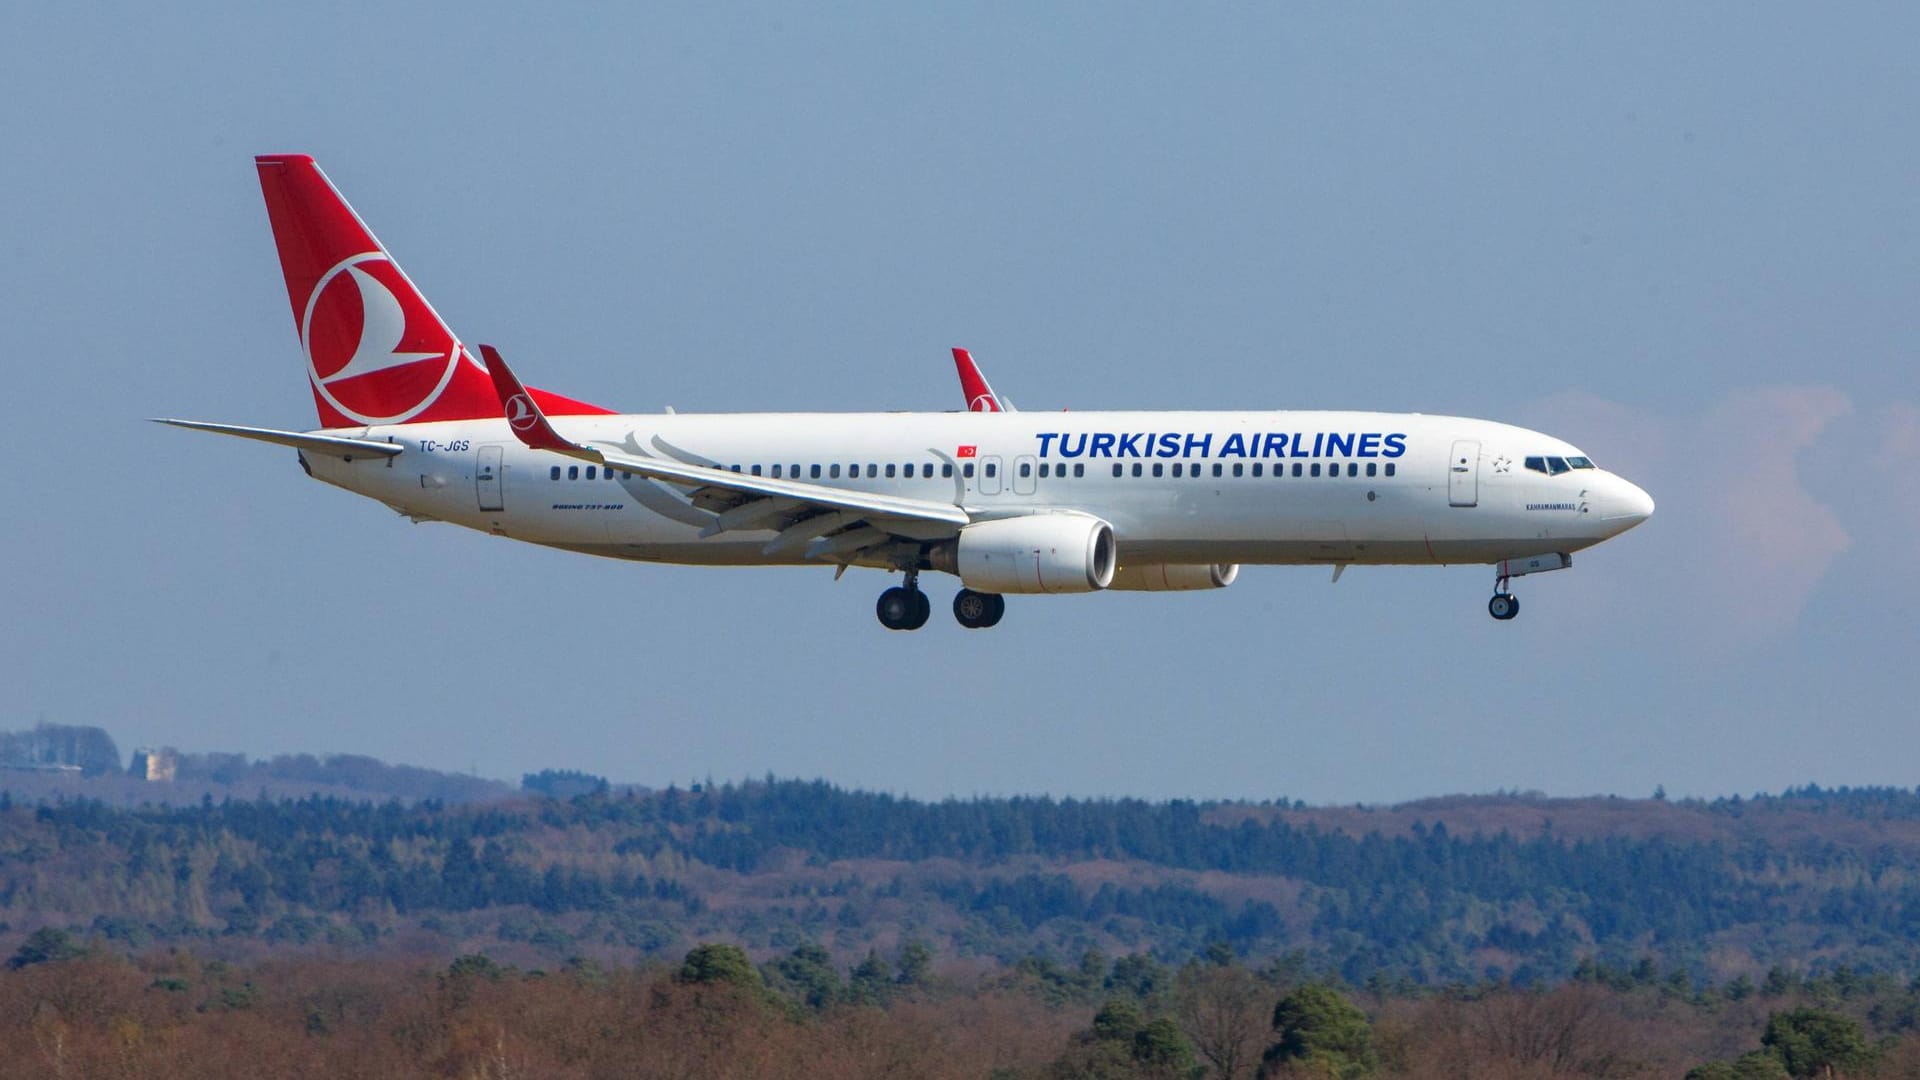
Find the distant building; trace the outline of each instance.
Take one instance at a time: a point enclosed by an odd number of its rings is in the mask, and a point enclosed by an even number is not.
[[[153,749],[141,748],[134,752],[130,769],[132,775],[150,782],[170,782],[176,779],[178,768],[177,752],[170,748]]]

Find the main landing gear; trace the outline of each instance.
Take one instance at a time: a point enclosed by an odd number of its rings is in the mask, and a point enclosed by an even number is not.
[[[954,597],[953,608],[954,616],[961,626],[971,629],[991,628],[1000,621],[1005,611],[1005,601],[1003,595],[979,592],[964,588]]]
[[[891,630],[909,631],[921,628],[930,618],[931,604],[927,597],[918,587],[918,572],[909,570],[906,574],[904,585],[889,588],[880,595],[876,605],[876,614],[882,625]]]
[[[922,628],[930,617],[931,603],[918,584],[918,570],[908,570],[903,585],[884,590],[876,604],[876,615],[883,626],[891,630],[910,631]],[[1000,621],[1005,611],[1004,596],[964,588],[956,595],[953,605],[954,616],[961,626],[971,629],[991,628]]]

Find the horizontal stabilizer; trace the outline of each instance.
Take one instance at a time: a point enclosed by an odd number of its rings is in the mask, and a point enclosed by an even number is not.
[[[358,456],[392,456],[401,453],[404,447],[399,444],[346,437],[166,418],[153,418],[153,422],[194,430],[204,431],[288,446],[300,450],[349,459]]]

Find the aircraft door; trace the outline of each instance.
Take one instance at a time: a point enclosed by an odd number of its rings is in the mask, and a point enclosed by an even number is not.
[[[1002,489],[1002,480],[1000,476],[1002,465],[1001,456],[989,455],[980,458],[978,489],[982,495],[998,495]]]
[[[1012,490],[1015,495],[1031,495],[1035,493],[1037,484],[1038,459],[1032,455],[1021,455],[1016,457],[1012,479]]]
[[[1477,507],[1477,484],[1481,443],[1473,440],[1460,440],[1453,443],[1448,475],[1449,504],[1454,507]]]
[[[499,445],[484,445],[478,448],[478,459],[476,477],[478,508],[482,511],[504,511],[503,466],[503,448]]]

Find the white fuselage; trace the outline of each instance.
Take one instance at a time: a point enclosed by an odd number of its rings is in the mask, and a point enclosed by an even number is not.
[[[556,417],[553,423],[567,438],[653,457],[961,506],[976,520],[1058,510],[1080,511],[1111,523],[1122,564],[1484,563],[1583,549],[1635,526],[1653,511],[1646,492],[1604,469],[1582,467],[1552,475],[1523,466],[1528,457],[1582,458],[1578,449],[1550,436],[1497,422],[1417,414],[1283,411],[1275,412],[1150,412],[621,415]],[[525,447],[501,419],[351,428],[329,432],[400,444],[405,451],[386,459],[303,455],[312,475],[421,519],[445,521],[529,542],[620,558],[692,564],[788,564],[809,562],[803,548],[765,553],[773,529],[712,531],[713,516],[673,485],[626,474],[609,477],[573,458]]]

